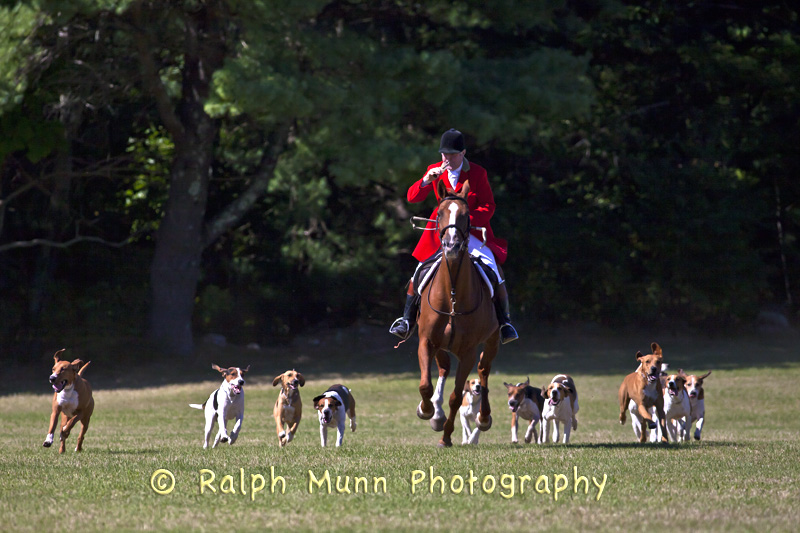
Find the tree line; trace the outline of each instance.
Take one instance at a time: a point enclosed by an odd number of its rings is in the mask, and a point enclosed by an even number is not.
[[[760,308],[776,305],[792,316],[797,310],[800,138],[798,10],[785,2],[496,1],[216,0],[89,0],[71,1],[0,2],[0,349],[20,354],[62,330],[76,334],[145,335],[170,353],[189,354],[198,333],[220,330],[235,339],[260,341],[292,335],[320,322],[338,326],[359,319],[388,321],[401,310],[403,286],[415,265],[409,254],[417,238],[407,219],[431,208],[405,203],[405,191],[435,158],[440,132],[455,126],[467,135],[468,157],[488,169],[498,208],[492,223],[496,234],[509,240],[508,276],[514,314],[536,321],[590,320],[608,324],[677,324],[706,328],[740,327],[751,322]]]

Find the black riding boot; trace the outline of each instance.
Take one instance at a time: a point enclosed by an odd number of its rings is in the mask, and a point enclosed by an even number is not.
[[[501,283],[498,288],[494,303],[497,316],[500,327],[501,344],[505,344],[511,342],[519,338],[517,332],[511,322],[509,311],[509,303],[508,292],[506,288],[505,283]]]
[[[418,298],[415,294],[407,295],[407,297],[403,314],[403,317],[396,319],[390,328],[389,332],[405,340],[410,337],[416,321],[418,306]]]

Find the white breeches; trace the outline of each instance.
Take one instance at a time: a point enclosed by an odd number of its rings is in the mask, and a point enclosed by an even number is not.
[[[470,238],[468,248],[469,254],[473,257],[480,258],[484,264],[488,265],[494,272],[497,277],[498,285],[504,283],[504,280],[501,276],[492,251],[488,246],[484,246],[482,241],[470,233]]]
[[[504,280],[501,276],[493,253],[488,246],[484,246],[482,241],[470,233],[468,249],[470,256],[478,258],[485,264],[489,266],[494,272],[498,281],[498,285],[504,283]],[[422,263],[420,262],[417,266],[414,276],[412,278],[416,277],[416,270],[418,270]]]

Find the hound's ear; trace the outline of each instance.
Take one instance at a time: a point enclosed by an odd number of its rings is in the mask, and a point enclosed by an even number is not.
[[[660,346],[655,342],[654,341],[651,345],[652,353],[656,355],[660,355],[662,354],[662,350]]]
[[[314,397],[312,401],[315,409],[320,409],[320,405],[319,401],[324,398],[324,395],[319,395],[321,396]]]
[[[249,364],[246,368],[242,369],[240,369],[242,374],[249,372],[250,366]]]
[[[305,380],[304,376],[300,373],[298,372],[296,375],[300,386],[304,386],[305,382]]]
[[[273,387],[278,385],[281,382],[283,374],[282,374],[275,377],[272,383],[273,385]]]
[[[60,356],[66,349],[60,349],[62,350],[58,350],[54,355],[54,360],[56,364],[62,360]]]
[[[712,371],[708,371],[707,373],[702,376],[697,379],[702,382],[702,381],[712,373]]]
[[[506,388],[510,390],[512,387],[513,389],[513,385],[510,384],[506,382],[503,383],[503,384]]]
[[[639,360],[644,356],[641,351],[637,351],[637,352],[635,356],[636,359]]]
[[[80,359],[76,359],[71,362],[71,366],[73,366],[77,372],[82,366],[84,366],[84,362]]]
[[[223,374],[225,374],[227,373],[227,369],[224,369],[215,364],[212,364],[212,369],[213,369]]]
[[[550,398],[550,391],[549,386],[547,387],[542,389],[542,394],[544,398]]]
[[[526,380],[524,384],[526,387],[530,385],[530,381],[529,376],[526,376]]]
[[[471,380],[467,379],[464,384],[463,389],[464,392],[469,392],[471,388],[470,385],[470,381]]]

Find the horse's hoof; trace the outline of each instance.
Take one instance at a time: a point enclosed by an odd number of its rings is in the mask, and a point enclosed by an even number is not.
[[[492,426],[492,418],[490,414],[485,420],[479,413],[476,419],[476,425],[480,431],[484,432],[489,430]]]
[[[422,404],[420,403],[417,408],[417,417],[423,420],[430,420],[433,416],[435,412],[436,411],[432,408],[430,412],[431,413],[425,413],[422,409]]]
[[[446,418],[431,418],[430,421],[430,425],[433,431],[439,432],[443,431],[445,422],[446,422]]]
[[[452,442],[445,442],[444,440],[440,440],[438,444],[437,443],[437,447],[442,448],[447,448],[452,447]]]

